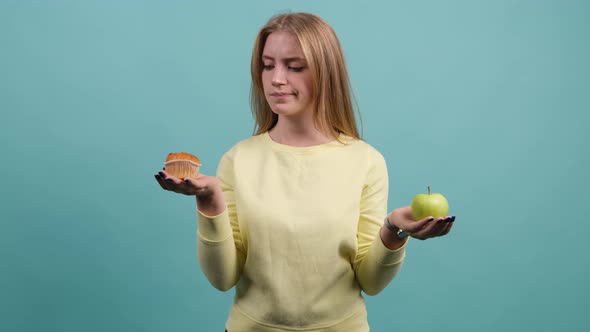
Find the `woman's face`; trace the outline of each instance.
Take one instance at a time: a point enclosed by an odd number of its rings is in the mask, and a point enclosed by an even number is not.
[[[292,33],[284,31],[277,31],[270,34],[267,38],[262,55],[263,66],[262,77],[263,86],[266,99],[274,113],[283,116],[292,116],[311,115],[313,111],[312,108],[312,88],[313,84],[312,77],[297,37]]]

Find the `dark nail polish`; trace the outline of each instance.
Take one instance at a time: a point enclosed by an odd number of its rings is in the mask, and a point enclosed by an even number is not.
[[[452,216],[450,222],[454,222],[456,217],[454,216]]]
[[[157,180],[158,179],[160,178],[159,174],[155,174],[154,176]]]
[[[185,179],[184,182],[186,183],[190,183],[190,180],[189,179]]]
[[[439,223],[439,224],[445,221],[444,220],[444,219],[440,219],[436,222]]]
[[[172,179],[170,178],[165,178],[166,181],[171,182],[172,182]]]
[[[431,217],[429,218],[428,219],[429,223],[430,222],[434,220],[434,219],[435,218]]]
[[[162,172],[158,172],[158,174],[162,177],[164,177],[164,173]]]

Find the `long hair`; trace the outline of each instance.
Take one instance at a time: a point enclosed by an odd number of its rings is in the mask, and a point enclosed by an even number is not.
[[[270,34],[277,31],[286,31],[292,33],[297,37],[312,75],[313,85],[313,95],[312,99],[314,108],[313,119],[316,126],[321,132],[335,138],[341,133],[356,139],[360,139],[355,119],[349,79],[343,54],[340,43],[333,29],[320,17],[307,13],[288,13],[272,17],[261,29],[256,38],[253,49],[251,63],[251,72],[252,82],[250,103],[256,123],[254,131],[256,135],[263,133],[274,127],[278,120],[278,115],[273,112],[265,97],[262,81],[262,72],[263,68],[262,53],[267,39]]]

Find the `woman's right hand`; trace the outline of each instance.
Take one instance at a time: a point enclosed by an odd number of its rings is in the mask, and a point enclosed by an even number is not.
[[[154,175],[160,186],[165,190],[177,193],[196,197],[198,208],[204,214],[210,216],[216,215],[222,212],[225,208],[225,203],[222,191],[216,177],[200,174],[195,178],[191,178],[181,179],[169,174],[164,169]]]

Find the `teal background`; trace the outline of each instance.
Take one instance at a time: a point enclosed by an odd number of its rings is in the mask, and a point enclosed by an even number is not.
[[[590,1],[206,1],[0,1],[0,146],[2,182],[0,189],[0,331],[222,331],[234,291],[217,292],[205,279],[196,260],[194,199],[162,191],[153,177],[169,151],[195,152],[204,161],[203,172],[212,175],[223,152],[252,133],[253,123],[248,104],[250,54],[256,32],[274,14],[287,11],[307,11],[320,15],[334,27],[343,45],[355,94],[362,115],[363,137],[387,158],[390,175],[390,209],[405,206],[430,183],[434,191],[445,193],[457,218],[452,233],[444,238],[410,242],[403,271],[381,294],[367,298],[370,323],[373,331],[587,331],[590,300],[588,245],[589,154],[590,66]]]

